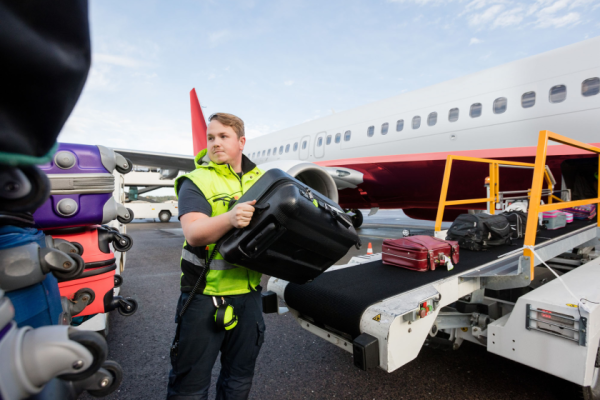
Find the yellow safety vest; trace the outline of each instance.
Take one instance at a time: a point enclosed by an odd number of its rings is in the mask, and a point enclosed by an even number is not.
[[[175,188],[176,194],[183,178],[190,179],[203,193],[212,208],[212,217],[228,212],[230,202],[238,200],[264,173],[244,155],[242,155],[242,169],[244,173],[241,179],[229,164],[217,164],[209,160],[206,149],[199,152],[195,159],[196,169],[189,173],[178,177],[175,182]],[[237,265],[230,264],[225,261],[218,251],[210,265],[210,270],[198,293],[214,296],[219,296],[243,294],[255,290],[260,283],[262,274]],[[181,280],[181,291],[186,292],[191,291],[196,283],[209,255],[212,254],[215,244],[210,244],[207,251],[205,246],[190,247],[185,240],[183,246],[182,255],[180,263],[182,271]]]

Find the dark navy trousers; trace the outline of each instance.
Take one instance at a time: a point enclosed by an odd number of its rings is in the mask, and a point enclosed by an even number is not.
[[[254,374],[255,363],[264,339],[265,326],[262,313],[262,303],[260,291],[253,291],[247,294],[223,297],[227,303],[232,305],[239,320],[237,326],[229,331],[217,331],[214,317],[216,309],[211,296],[195,294],[188,308],[180,320],[175,319],[180,325],[173,344],[178,340],[177,349],[171,351],[171,369],[169,377],[167,400],[194,400],[207,399],[211,380],[211,372],[220,351],[221,355],[221,371],[217,383],[217,400],[229,400],[248,399]],[[178,301],[177,316],[188,298],[190,293],[182,293]],[[218,297],[220,305],[222,299]]]

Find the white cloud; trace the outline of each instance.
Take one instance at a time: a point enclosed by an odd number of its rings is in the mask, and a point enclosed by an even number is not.
[[[520,7],[518,7],[511,10],[506,11],[501,14],[494,20],[493,27],[507,27],[512,25],[516,25],[522,22],[526,15],[526,11]]]
[[[210,75],[209,73],[208,80],[212,80],[216,78],[216,74],[212,73]]]
[[[473,39],[472,37],[469,43],[469,45],[471,45],[483,43],[483,40],[479,39],[474,37]]]
[[[479,13],[472,14],[468,17],[469,25],[474,26],[491,26],[493,21],[500,12],[504,9],[503,5],[496,4],[490,7],[483,12]]]
[[[97,63],[102,63],[124,67],[135,68],[146,65],[144,62],[130,57],[101,53],[94,53],[92,56],[92,62]]]
[[[574,25],[580,22],[581,17],[579,13],[575,12],[572,12],[561,17],[556,17],[541,15],[536,22],[536,26],[542,28],[553,27],[558,28],[563,27],[569,25]]]
[[[284,82],[284,85],[289,86],[293,85],[294,83],[294,81],[292,80],[288,80]]]

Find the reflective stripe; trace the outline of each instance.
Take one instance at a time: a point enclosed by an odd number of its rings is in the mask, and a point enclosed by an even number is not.
[[[182,259],[183,259],[197,266],[203,266],[205,265],[205,261],[201,259],[196,255],[189,251],[184,248],[182,251]]]
[[[182,259],[183,259],[197,266],[203,267],[205,265],[205,261],[199,258],[199,257],[188,250],[182,248]],[[236,266],[229,263],[222,259],[215,259],[211,262],[210,269],[213,270],[227,270],[237,268]]]

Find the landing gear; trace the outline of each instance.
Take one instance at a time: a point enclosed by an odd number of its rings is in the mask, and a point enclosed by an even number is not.
[[[357,209],[351,209],[351,210],[346,211],[351,213],[354,215],[351,215],[352,223],[355,229],[357,229],[362,225],[363,221],[363,215],[361,211]]]

